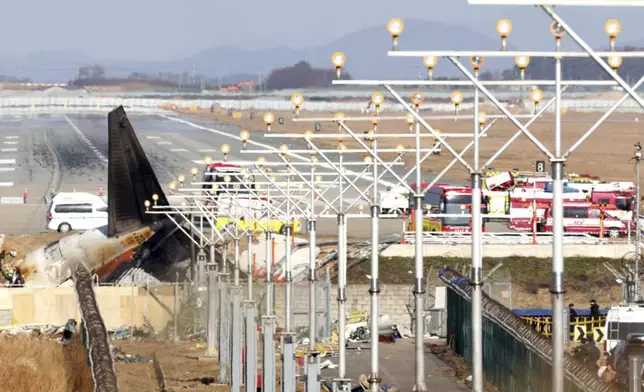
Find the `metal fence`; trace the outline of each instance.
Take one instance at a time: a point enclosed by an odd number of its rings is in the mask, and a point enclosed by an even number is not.
[[[552,347],[550,340],[537,332],[508,309],[483,293],[483,367],[486,378],[503,392],[548,392],[552,390],[552,367],[550,358]],[[441,270],[441,277],[447,284],[447,326],[450,345],[457,354],[462,356],[470,363],[472,359],[471,299],[471,288],[467,279],[453,270]],[[565,375],[565,392],[595,391],[607,392],[611,389],[604,384],[581,362],[567,356],[564,361]]]

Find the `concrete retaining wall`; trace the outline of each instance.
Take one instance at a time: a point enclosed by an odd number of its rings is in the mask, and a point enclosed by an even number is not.
[[[487,244],[483,246],[483,256],[500,258],[509,257],[531,257],[548,258],[552,257],[552,244],[537,245],[521,244],[510,245],[492,244]],[[613,258],[617,259],[622,258],[625,254],[634,250],[633,245],[623,244],[608,244],[602,245],[580,244],[564,244],[564,257],[573,257],[577,256],[595,258]],[[447,245],[439,244],[424,244],[423,249],[425,257],[439,256],[458,257],[468,258],[471,257],[471,244],[465,244]],[[393,244],[382,252],[380,256],[387,257],[402,257],[409,258],[414,257],[414,244]]]
[[[22,325],[62,325],[70,318],[80,319],[80,313],[76,293],[72,287],[59,287],[46,289],[26,288],[0,288],[0,327],[13,324]],[[132,309],[134,308],[134,324],[141,327],[147,320],[156,331],[162,330],[172,318],[173,300],[173,286],[161,286],[150,290],[158,300],[156,300],[142,288],[135,288],[133,297],[131,287],[101,287],[95,288],[96,295],[100,310],[108,329],[115,329],[125,325],[129,326],[132,321]]]

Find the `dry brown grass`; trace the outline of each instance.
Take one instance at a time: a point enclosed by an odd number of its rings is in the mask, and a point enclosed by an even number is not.
[[[636,113],[618,113],[612,115],[579,149],[568,158],[565,172],[591,173],[607,180],[633,181],[634,169],[629,159],[633,154],[633,144],[640,140],[644,127],[644,121],[634,123],[635,117],[643,117]],[[491,166],[499,170],[510,170],[515,167],[524,170],[532,170],[536,160],[548,160],[526,136],[522,135]],[[572,145],[604,112],[594,112],[586,113],[567,111],[562,117],[563,146],[566,148]],[[255,120],[249,120],[249,111],[242,111],[241,118],[235,119],[224,110],[219,113],[212,113],[208,110],[194,111],[177,111],[182,114],[224,122],[253,131],[266,131],[262,118],[262,111],[257,111]],[[481,164],[494,154],[518,129],[506,119],[496,123],[486,138],[481,140]],[[552,151],[554,143],[554,116],[550,114],[544,116],[528,129]],[[315,127],[313,122],[292,122],[293,112],[275,112],[275,116],[284,118],[284,125],[273,124],[272,131],[276,133],[300,132]],[[472,120],[428,120],[429,124],[445,133],[472,133]],[[454,158],[444,147],[442,154],[427,160],[423,165],[424,172],[439,172]],[[382,120],[377,130],[384,133],[409,133],[405,120]],[[382,139],[379,145],[383,148],[392,148],[401,142],[411,147],[413,139],[409,138],[393,139]],[[369,120],[347,123],[354,131],[360,134],[372,127]],[[467,179],[467,171],[461,166],[456,164],[447,176],[452,179]],[[300,111],[300,118],[331,118],[334,113]],[[459,153],[470,139],[459,139],[447,140]],[[321,124],[321,132],[327,133],[337,132],[337,125],[326,122]],[[480,109],[490,114],[500,112],[488,104],[482,104]],[[390,111],[381,113],[382,116],[404,116],[401,112],[395,113]],[[345,112],[347,117],[368,116],[360,113]],[[333,139],[318,139],[317,143],[338,143]],[[409,168],[412,164],[413,154],[409,154],[405,162]],[[357,144],[345,139],[345,144],[350,148],[357,148]],[[423,116],[447,115],[451,113],[425,113]],[[432,141],[423,138],[425,147],[430,149]],[[467,161],[471,163],[472,153],[465,155]],[[258,141],[264,137],[254,135],[250,137]],[[472,114],[463,110],[460,114]],[[524,124],[528,119],[519,119]],[[520,111],[513,108],[512,113]]]
[[[50,340],[26,336],[8,336],[0,338],[0,378],[1,382],[0,391],[23,392],[91,392],[93,388],[92,376],[89,368],[87,352],[78,338],[66,346]]]

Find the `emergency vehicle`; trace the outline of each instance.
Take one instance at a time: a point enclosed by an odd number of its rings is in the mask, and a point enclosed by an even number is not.
[[[610,211],[610,214],[622,220],[633,220],[633,213],[635,193],[634,186],[632,183],[622,183],[614,182],[616,183],[596,184],[592,191],[591,198],[591,202],[598,204],[610,204],[616,206],[616,210]]]
[[[386,191],[379,192],[380,213],[401,216],[409,211],[409,193],[406,187],[397,186],[392,188],[388,187]]]
[[[423,226],[425,231],[462,232],[471,232],[471,220],[470,216],[471,198],[472,191],[471,187],[457,186],[453,186],[446,184],[437,184],[428,190],[425,196],[423,208],[426,215],[431,214],[456,214],[465,215],[462,217],[425,217]],[[483,214],[487,214],[488,209],[486,196],[482,195],[481,210]],[[486,219],[483,219],[482,228],[484,232]],[[414,183],[411,188],[415,187]]]
[[[482,185],[483,195],[486,196],[488,203],[488,215],[504,216],[508,213],[509,201],[509,195],[508,191],[513,188],[515,184],[513,175],[509,172],[496,172],[488,171]]]
[[[251,211],[257,218],[263,211],[262,203],[263,197],[258,199],[256,194],[250,195],[256,189],[254,184],[246,184],[255,181],[253,174],[247,173],[243,176],[239,176],[243,169],[236,165],[218,162],[210,165],[205,169],[203,183],[216,183],[217,185],[204,184],[202,189],[208,189],[217,199],[217,205],[212,207],[216,212],[219,207],[225,209],[233,216],[240,216],[238,223],[239,230],[250,229],[256,231],[264,231],[264,227],[268,226],[272,232],[285,233],[286,225],[280,220],[274,217],[267,221],[266,217],[255,220],[244,217]],[[216,219],[216,228],[221,229],[227,225],[233,225],[235,220],[223,214]],[[293,233],[301,232],[301,220],[293,220]],[[226,176],[230,177],[226,183]]]
[[[535,188],[519,188],[510,192],[509,203],[509,212],[511,216],[509,220],[509,228],[518,231],[533,231],[533,226],[536,210],[536,218],[538,222],[543,222],[545,211],[551,207],[552,203],[552,192],[547,192],[543,189],[538,189],[535,184]],[[576,189],[564,187],[564,192],[563,199],[564,203],[569,202],[580,202],[587,201],[587,195]]]
[[[614,205],[599,205],[588,202],[565,202],[563,206],[563,220],[564,232],[579,233],[586,233],[599,236],[600,234],[612,238],[628,235],[628,224],[615,217],[608,215],[608,211],[617,209]],[[552,232],[553,220],[551,214],[551,207],[546,210],[543,226],[543,231]]]
[[[611,352],[621,342],[625,342],[628,334],[644,334],[644,303],[635,303],[637,304],[616,305],[610,308],[607,314],[605,328],[604,351]]]

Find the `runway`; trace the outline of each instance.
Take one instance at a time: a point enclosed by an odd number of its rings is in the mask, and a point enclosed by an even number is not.
[[[53,187],[56,192],[80,191],[98,193],[101,188],[107,193],[108,142],[107,133],[107,116],[103,114],[56,114],[50,115],[2,117],[0,123],[0,198],[22,198],[25,188],[28,193],[28,206],[0,206],[0,213],[6,212],[11,218],[0,220],[0,231],[9,234],[41,232],[45,230],[46,213],[45,198]],[[240,129],[226,124],[187,118],[186,120],[199,126],[218,131],[207,130],[158,116],[131,113],[129,117],[141,143],[162,186],[167,190],[168,183],[181,174],[189,176],[190,168],[197,166],[207,154],[217,161],[224,159],[219,147],[226,142],[232,146],[229,161],[255,161],[259,155],[240,153],[242,145],[238,137]],[[349,236],[356,238],[370,238],[370,226],[367,219],[354,220],[348,222]],[[318,233],[323,236],[337,236],[336,218],[319,218]],[[381,221],[381,233],[399,233],[402,229],[402,222],[398,220]],[[277,147],[281,143],[277,140],[258,137],[253,140]],[[290,139],[289,144],[292,149],[305,147],[303,143]],[[358,195],[354,189],[348,189],[346,199],[351,201]],[[332,201],[339,193],[332,189],[325,196]],[[346,157],[347,162],[363,159],[355,155]],[[364,168],[353,166],[352,170],[359,172]],[[322,203],[315,203],[318,211],[323,207]],[[366,207],[363,212],[367,218],[370,210]],[[401,168],[395,168],[400,175],[405,170]],[[393,177],[387,174],[386,179],[392,181]],[[361,180],[361,188],[368,183]],[[266,159],[270,159],[270,154],[265,154]]]

